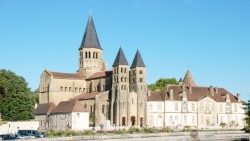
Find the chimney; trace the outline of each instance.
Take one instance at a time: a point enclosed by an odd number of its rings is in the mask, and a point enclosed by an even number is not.
[[[210,86],[209,89],[211,95],[214,96],[214,90],[212,86]]]
[[[148,96],[151,96],[151,91],[149,89],[148,94]]]
[[[214,90],[216,95],[218,95],[219,91],[218,93],[218,87],[215,87]]]
[[[170,93],[169,91],[170,96],[170,100],[173,101],[174,100],[173,95],[173,89],[170,89]]]
[[[230,96],[227,92],[226,97],[226,102],[230,102]]]
[[[187,96],[186,92],[183,92],[182,97],[183,95],[182,99],[183,101],[187,101]]]
[[[190,94],[192,94],[192,87],[189,83],[188,89]]]
[[[240,94],[238,92],[237,94],[237,98],[238,102],[241,102],[240,98]]]

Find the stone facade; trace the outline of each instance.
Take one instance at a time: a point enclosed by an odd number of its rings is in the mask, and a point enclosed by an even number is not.
[[[75,99],[79,101],[90,113],[92,121],[89,122],[94,126],[100,126],[105,124],[109,121],[113,126],[142,126],[146,124],[146,99],[147,95],[146,72],[146,68],[139,51],[138,50],[131,66],[129,66],[126,58],[121,47],[119,50],[111,71],[107,70],[105,62],[103,58],[103,50],[100,45],[92,17],[90,16],[88,20],[87,25],[79,51],[79,70],[75,73],[68,73],[56,72],[45,70],[40,77],[39,98],[39,103],[42,104],[53,102],[57,105],[59,102]]]

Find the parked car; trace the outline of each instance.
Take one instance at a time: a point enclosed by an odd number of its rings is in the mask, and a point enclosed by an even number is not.
[[[36,130],[18,130],[17,135],[20,136],[21,139],[26,139],[37,138],[41,138],[44,136],[41,134],[42,133]]]
[[[20,139],[17,134],[2,134],[4,135],[0,135],[0,140],[13,140]]]

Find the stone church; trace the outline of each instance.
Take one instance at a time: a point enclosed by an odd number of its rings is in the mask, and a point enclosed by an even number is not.
[[[146,106],[148,89],[146,82],[146,67],[138,49],[131,66],[129,64],[121,47],[120,48],[112,66],[112,70],[108,70],[104,59],[103,58],[103,49],[100,44],[97,34],[92,16],[90,15],[88,19],[87,24],[79,50],[79,69],[74,73],[70,73],[56,72],[48,70],[45,70],[40,77],[39,94],[39,105],[53,103],[56,105],[64,101],[78,100],[90,113],[90,122],[95,126],[100,126],[109,121],[111,125],[120,126],[144,126],[146,123]]]

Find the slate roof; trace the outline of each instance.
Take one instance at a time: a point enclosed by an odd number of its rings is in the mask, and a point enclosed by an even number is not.
[[[80,51],[83,48],[91,48],[102,49],[100,45],[99,41],[95,27],[93,19],[91,15],[90,15],[88,19],[87,25],[85,31],[81,45],[79,49]]]
[[[204,87],[199,87],[195,86],[195,87],[184,86],[188,101],[199,101],[204,98],[207,97],[209,97],[218,102],[226,102],[226,97],[228,93],[229,95],[230,100],[232,103],[236,103],[238,102],[238,98],[225,89],[223,88]],[[164,90],[156,92],[151,92],[151,94],[152,95],[148,96],[148,101],[163,101],[164,99],[169,100],[170,100],[170,89],[173,89],[173,100],[176,101],[182,101],[183,86],[179,85],[174,85],[170,86],[167,86]],[[212,93],[213,91],[213,95]]]
[[[142,67],[146,67],[140,53],[138,49],[137,51],[132,64],[131,67],[131,68]]]
[[[94,74],[87,78],[86,79],[86,80],[95,79],[106,77],[107,77],[112,75],[112,71],[102,71],[100,72],[94,73]]]
[[[56,105],[52,102],[50,103],[38,104],[36,109],[35,110],[35,115],[45,115],[50,113],[55,109]]]
[[[122,48],[120,47],[115,60],[113,64],[113,66],[126,65],[128,65],[128,62],[126,58]]]
[[[52,113],[53,114],[63,114],[67,113],[80,112],[87,112],[86,107],[85,109],[78,100],[69,100],[71,101],[66,101],[60,102]]]
[[[76,73],[69,73],[55,72],[47,71],[53,78],[62,79],[84,79],[84,77]]]

